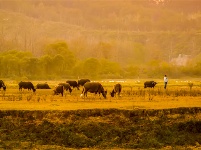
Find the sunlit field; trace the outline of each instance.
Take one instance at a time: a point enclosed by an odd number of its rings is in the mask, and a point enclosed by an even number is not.
[[[53,89],[57,84],[66,81],[33,81],[34,87],[38,83],[42,83],[47,82],[52,89],[37,89],[35,93],[31,91],[25,90],[19,91],[18,86],[18,82],[9,80],[5,82],[7,89],[5,93],[2,89],[0,92],[0,110],[13,110],[11,109],[19,110],[67,110],[86,109],[103,108],[107,108],[130,109],[128,110],[137,109],[161,109],[166,108],[189,107],[201,107],[201,84],[200,79],[186,80],[180,80],[174,79],[169,82],[166,90],[164,90],[163,85],[163,81],[158,79],[153,80],[159,83],[153,88],[144,88],[143,84],[146,79],[142,80],[107,80],[99,81],[107,92],[107,97],[105,100],[102,95],[95,94],[89,93],[87,98],[80,97],[83,88],[81,86],[79,91],[75,87],[71,94],[67,91],[65,91],[64,96],[58,95],[53,95]],[[111,97],[110,94],[115,83],[121,83],[123,88],[122,87],[122,92],[120,97]]]
[[[158,83],[154,89],[146,88],[142,87],[145,80],[108,80],[100,81],[105,89],[108,93],[106,99],[101,95],[89,93],[87,98],[80,97],[82,90],[82,86],[79,90],[73,89],[72,93],[65,92],[63,97],[60,95],[53,95],[53,89],[58,83],[66,81],[33,81],[34,84],[47,82],[52,89],[37,89],[35,93],[31,91],[25,90],[19,91],[17,81],[4,80],[7,87],[6,93],[1,89],[0,94],[0,149],[56,149],[60,150],[69,149],[78,149],[82,148],[89,149],[177,149],[189,149],[200,148],[201,138],[201,83],[199,79],[189,80],[170,80],[167,89],[164,90],[162,80],[153,80]],[[110,94],[115,83],[121,83],[123,88],[121,96],[111,97]]]

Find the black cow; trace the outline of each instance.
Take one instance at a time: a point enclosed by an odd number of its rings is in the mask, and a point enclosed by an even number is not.
[[[78,80],[78,86],[83,86],[86,82],[90,82],[90,80],[88,79],[82,79]]]
[[[72,90],[69,83],[60,83],[58,84],[64,86],[64,90],[68,91],[68,89],[71,94]]]
[[[152,81],[147,81],[145,82],[144,83],[144,88],[151,87],[149,88],[154,88],[157,83],[158,82]]]
[[[64,86],[63,85],[60,85],[56,86],[54,90],[52,91],[54,91],[54,95],[56,95],[61,94],[63,97],[64,90]]]
[[[67,80],[66,83],[69,83],[71,87],[75,88],[75,87],[79,90],[78,84],[77,81],[71,80]]]
[[[118,83],[119,84],[115,84],[113,89],[111,93],[111,97],[114,97],[116,94],[117,93],[119,97],[122,89],[122,85]]]
[[[0,81],[0,90],[2,87],[5,92],[6,88],[6,87],[3,81],[1,79]]]
[[[39,83],[36,85],[36,89],[51,89],[47,83]]]
[[[99,94],[102,93],[103,97],[106,98],[107,91],[105,91],[102,85],[98,82],[86,82],[84,85],[84,87],[82,93],[83,95],[84,93],[84,97],[87,97],[87,92],[93,93],[97,94],[98,92]]]
[[[34,93],[36,90],[33,85],[32,82],[25,82],[21,81],[18,85],[19,85],[19,90],[22,90],[22,88],[30,90],[32,89]]]

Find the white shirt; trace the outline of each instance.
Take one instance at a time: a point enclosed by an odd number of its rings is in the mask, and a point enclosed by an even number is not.
[[[164,77],[164,82],[168,82],[168,78],[166,77]]]

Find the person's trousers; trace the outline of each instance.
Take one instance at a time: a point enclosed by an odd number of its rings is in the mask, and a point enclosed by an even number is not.
[[[164,88],[165,90],[167,86],[167,82],[164,82]]]

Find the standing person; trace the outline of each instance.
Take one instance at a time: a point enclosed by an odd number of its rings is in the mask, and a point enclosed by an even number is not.
[[[168,81],[168,79],[166,75],[164,77],[164,89],[166,89]]]

